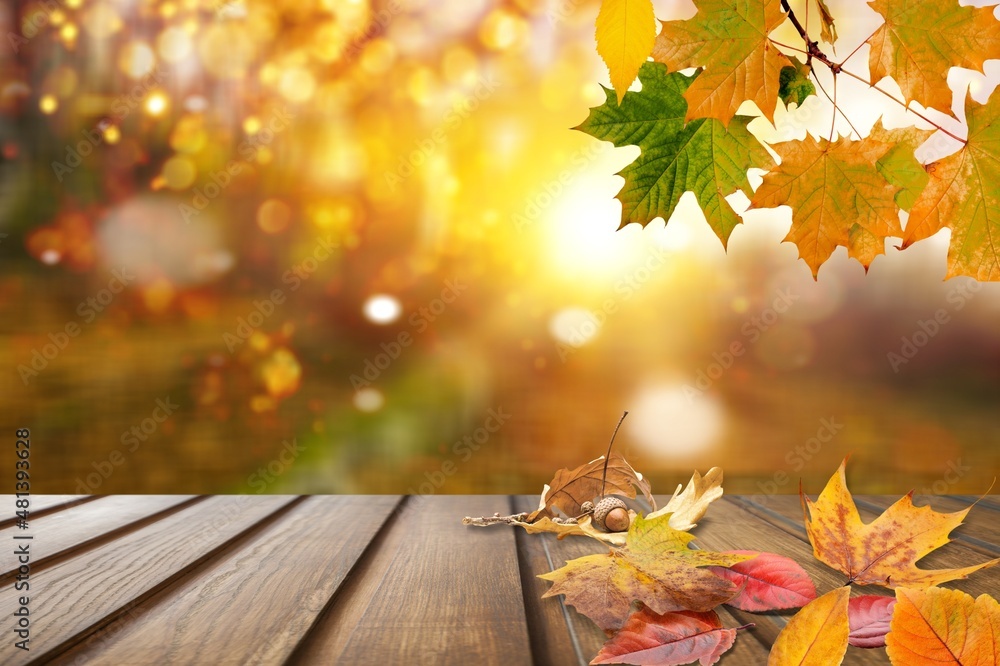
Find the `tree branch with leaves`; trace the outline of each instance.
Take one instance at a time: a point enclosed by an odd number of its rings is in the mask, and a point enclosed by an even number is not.
[[[966,99],[966,137],[933,120],[927,109],[950,116],[954,94],[946,79],[952,66],[981,71],[986,60],[1000,58],[1000,26],[991,9],[962,6],[955,0],[852,0],[876,10],[883,22],[838,63],[820,45],[836,46],[835,18],[823,0],[815,0],[822,26],[820,39],[813,38],[790,0],[695,0],[698,12],[687,20],[664,20],[658,35],[651,0],[604,0],[597,22],[597,49],[608,66],[614,90],[578,129],[619,146],[636,145],[643,151],[621,174],[626,182],[618,196],[623,206],[621,224],[670,218],[682,193],[694,192],[710,225],[725,245],[742,218],[724,197],[741,190],[751,201],[750,208],[792,207],[792,225],[786,240],[794,243],[815,276],[839,245],[867,269],[892,238],[902,239],[901,250],[946,228],[951,230],[947,277],[966,275],[982,280],[1000,280],[1000,199],[994,191],[1000,171],[1000,99],[993,95],[984,105]],[[913,153],[932,133],[914,126],[888,129],[879,121],[864,137],[838,100],[837,79],[844,75],[867,85],[870,92],[893,100],[914,117],[959,143],[956,152],[933,162],[919,163]],[[781,103],[792,113],[818,88],[833,104],[829,134],[765,146],[748,127],[753,117],[738,114],[741,106],[750,101],[771,124]],[[868,44],[870,77],[844,67]],[[777,41],[770,35],[789,23],[802,40],[801,47]],[[762,186],[754,192],[745,176],[751,167],[766,170]],[[828,69],[834,81],[828,92],[814,70],[818,63]],[[898,84],[902,100],[879,85],[887,76]],[[838,113],[852,129],[848,136],[835,136]],[[643,90],[626,92],[638,75]],[[679,73],[694,68],[692,77]],[[809,0],[798,9],[808,12]]]

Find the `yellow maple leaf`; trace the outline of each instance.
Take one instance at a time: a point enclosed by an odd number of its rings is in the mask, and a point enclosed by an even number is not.
[[[780,9],[780,0],[764,0],[748,3],[737,0],[695,0],[698,11],[692,19],[665,22],[653,48],[653,60],[667,64],[672,71],[693,67],[704,67],[703,71],[684,94],[688,104],[686,120],[697,118],[716,118],[727,126],[745,100],[753,101],[772,123],[779,95],[781,69],[793,63],[770,42],[768,34],[785,20],[786,14]]]
[[[596,22],[596,32],[597,50],[608,68],[612,85],[616,92],[619,105],[628,88],[635,79],[642,64],[650,55],[656,35],[656,24],[651,0],[603,0]]]
[[[846,459],[815,502],[802,495],[805,525],[816,558],[848,576],[850,582],[860,585],[875,584],[887,587],[926,587],[965,577],[974,572],[1000,563],[1000,558],[976,565],[952,569],[920,569],[915,564],[924,556],[950,541],[948,534],[961,524],[971,507],[952,513],[940,513],[927,506],[915,507],[912,502],[912,492],[902,497],[868,525],[863,522],[845,482]]]

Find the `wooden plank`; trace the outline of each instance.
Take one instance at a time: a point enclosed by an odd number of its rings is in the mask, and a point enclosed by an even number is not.
[[[80,504],[98,499],[101,496],[87,495],[30,495],[29,522],[36,518]],[[0,520],[0,528],[5,528],[16,523],[17,519],[16,514],[15,495],[0,495],[0,505],[4,510],[5,517]]]
[[[575,664],[586,664],[596,656],[607,637],[594,623],[570,606],[565,604],[562,596],[543,599],[538,598],[551,586],[548,582],[535,578],[539,584],[530,589],[526,586],[526,606],[531,609],[528,591],[538,600],[538,609],[534,615],[545,614],[543,631],[546,641],[551,632],[560,644],[554,655],[545,653],[538,663]],[[543,556],[533,558],[530,563],[532,576],[561,567],[566,561],[592,554],[607,552],[608,547],[597,541],[582,537],[568,537],[560,541],[553,535],[533,535],[523,534],[523,540],[544,552]],[[741,631],[734,646],[719,663],[724,666],[758,665],[767,661],[767,649],[752,636],[753,630]],[[740,626],[747,622],[741,618],[736,618],[724,608],[719,608],[720,617],[726,626]],[[537,508],[537,497],[519,497],[516,501],[516,512]],[[570,639],[574,648],[571,653],[566,647],[557,623],[561,617],[570,629]],[[666,502],[669,497],[657,498],[659,502]],[[538,650],[533,650],[537,660],[540,656]]]
[[[387,528],[391,532],[379,541],[377,566],[360,567],[357,575],[366,577],[365,582],[350,587],[351,595],[338,594],[330,610],[291,659],[291,663],[456,664],[530,664],[532,659],[523,601],[514,535],[508,530],[475,530],[460,524],[464,515],[483,515],[506,509],[506,498],[470,496],[410,497],[400,513]],[[368,598],[357,595],[358,589],[370,590]]]
[[[260,527],[297,500],[286,496],[224,496],[209,498],[137,530],[31,576],[30,582],[32,639],[30,653],[16,649],[11,641],[0,642],[0,663],[10,666],[27,663],[31,659],[44,662],[84,640],[106,640],[112,623],[126,623],[135,616],[134,607],[165,587],[185,576],[240,535]],[[9,618],[15,609],[19,594],[10,586],[0,590],[0,612]]]
[[[108,641],[65,655],[66,664],[81,660],[92,663],[143,665],[209,663],[213,664],[284,663],[326,606],[399,501],[397,496],[320,496],[307,498],[270,525],[183,580],[135,608],[142,616],[129,624]]]
[[[149,522],[163,517],[165,512],[174,511],[196,500],[197,496],[183,495],[138,496],[119,495],[103,497],[96,501],[75,505],[68,508],[30,521],[30,529],[26,531],[13,526],[0,531],[0,541],[11,544],[15,535],[32,534],[31,563],[33,572],[39,572],[55,560],[72,552],[105,540],[115,538],[127,531],[137,529]],[[6,567],[0,566],[0,585],[12,578],[17,573],[17,563],[9,560]]]
[[[560,567],[571,548],[553,555],[558,542],[554,535],[527,534],[523,529],[491,527],[486,529],[513,529],[520,556],[522,586],[533,655],[537,666],[585,666],[596,654],[592,646],[599,647],[606,638],[595,625],[563,603],[563,597],[541,599],[551,584],[536,577]],[[607,548],[598,542],[588,539],[577,539],[573,543],[581,549],[571,557],[607,552]],[[517,496],[512,499],[512,513],[535,510],[538,505],[537,497]]]

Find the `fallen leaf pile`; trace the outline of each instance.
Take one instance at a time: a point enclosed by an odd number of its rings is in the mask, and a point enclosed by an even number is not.
[[[633,664],[671,666],[697,662],[703,666],[715,664],[734,645],[739,630],[752,630],[753,624],[726,628],[715,610],[720,604],[753,613],[799,608],[774,640],[767,666],[835,666],[843,661],[849,648],[885,649],[892,664],[903,666],[1000,666],[1000,604],[987,594],[976,599],[959,591],[936,586],[1000,563],[999,559],[954,569],[928,569],[915,566],[919,559],[949,542],[949,533],[961,524],[970,509],[948,514],[912,504],[912,493],[901,498],[870,523],[864,523],[846,484],[844,462],[815,501],[802,496],[806,530],[817,560],[845,574],[845,585],[818,596],[814,583],[798,563],[779,554],[746,550],[715,552],[697,548],[690,532],[722,494],[723,471],[714,467],[703,476],[696,471],[686,486],[679,486],[667,505],[657,511],[648,481],[616,453],[609,456],[605,493],[648,505],[650,512],[632,511],[628,532],[609,533],[596,528],[586,510],[601,497],[604,456],[572,470],[561,469],[543,490],[537,510],[513,515],[463,519],[467,525],[514,525],[533,533],[594,538],[608,545],[608,552],[577,558],[540,577],[553,583],[543,598],[559,596],[610,636],[592,664]],[[895,591],[895,597],[869,594],[852,596],[853,586],[878,585]]]
[[[816,559],[847,576],[846,584],[807,604],[781,631],[770,653],[769,666],[812,664],[840,664],[849,645],[864,648],[885,648],[891,663],[903,666],[997,666],[1000,662],[1000,609],[996,600],[985,594],[976,599],[964,592],[936,587],[1000,563],[1000,559],[953,569],[927,569],[916,566],[920,559],[949,542],[949,533],[961,524],[971,507],[952,513],[940,513],[927,506],[914,507],[911,493],[902,497],[871,522],[864,523],[846,484],[846,459],[814,502],[802,494],[805,525]],[[895,591],[895,597],[866,595],[850,598],[854,586],[878,585]]]

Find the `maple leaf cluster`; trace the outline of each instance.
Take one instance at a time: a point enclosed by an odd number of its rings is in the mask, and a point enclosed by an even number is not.
[[[837,45],[835,19],[823,0],[815,0],[822,29],[816,41],[797,19],[788,0],[694,0],[698,11],[690,20],[665,20],[658,35],[651,0],[603,0],[597,23],[597,48],[609,69],[613,90],[577,129],[618,146],[638,145],[641,155],[620,173],[626,181],[618,196],[622,206],[622,225],[635,222],[645,225],[659,217],[669,220],[684,192],[694,192],[708,222],[725,247],[741,217],[725,197],[740,191],[750,199],[750,209],[792,207],[792,226],[785,240],[793,242],[815,275],[839,245],[867,269],[892,238],[902,238],[901,249],[949,227],[948,277],[966,275],[982,280],[1000,280],[1000,199],[995,190],[1000,174],[1000,99],[995,94],[983,105],[966,101],[966,138],[959,137],[922,114],[919,108],[951,115],[953,94],[946,77],[953,66],[981,71],[986,60],[1000,58],[1000,25],[990,8],[963,7],[958,0],[874,0],[868,5],[884,19],[876,31],[839,63],[828,57],[819,44]],[[933,133],[913,127],[888,130],[879,122],[866,136],[835,137],[805,139],[766,146],[746,128],[752,117],[737,114],[744,102],[752,102],[772,124],[778,104],[800,104],[822,86],[813,69],[818,64],[828,67],[834,78],[833,113],[851,119],[836,103],[837,76],[857,78],[962,144],[958,151],[930,164],[919,164],[913,152]],[[771,33],[790,22],[804,40],[801,49],[772,40]],[[869,46],[868,77],[852,72],[850,60],[866,42]],[[749,169],[766,170],[761,186],[754,192],[746,175]],[[877,85],[888,77],[898,84],[902,100]],[[637,76],[643,88],[627,90]],[[799,49],[806,62],[790,53]],[[690,77],[679,72],[694,69]]]
[[[540,577],[553,583],[542,598],[560,595],[610,636],[591,664],[619,663],[670,666],[698,662],[703,666],[714,664],[734,645],[738,631],[754,626],[725,627],[715,609],[722,604],[751,613],[800,608],[773,642],[768,666],[835,665],[843,662],[849,644],[859,648],[885,648],[892,664],[946,664],[987,666],[1000,663],[1000,604],[987,594],[975,599],[962,592],[936,586],[1000,563],[1000,559],[955,569],[921,569],[915,562],[946,543],[972,507],[950,514],[912,505],[912,493],[901,498],[871,523],[864,524],[845,482],[845,461],[815,502],[802,495],[805,526],[817,560],[847,575],[847,583],[820,596],[807,572],[795,561],[779,554],[742,550],[715,552],[694,547],[690,531],[722,494],[722,469],[712,468],[704,477],[696,471],[686,487],[679,486],[666,506],[657,510],[648,482],[619,455],[609,453],[606,466],[604,456],[572,470],[560,469],[542,491],[538,509],[530,513],[463,520],[472,525],[510,524],[530,532],[592,537],[609,545],[609,552],[577,558]],[[628,530],[611,534],[592,523],[586,507],[610,490],[621,498],[642,499],[652,508],[646,515],[631,511]],[[895,591],[895,597],[871,594],[850,597],[853,586],[878,585]]]

